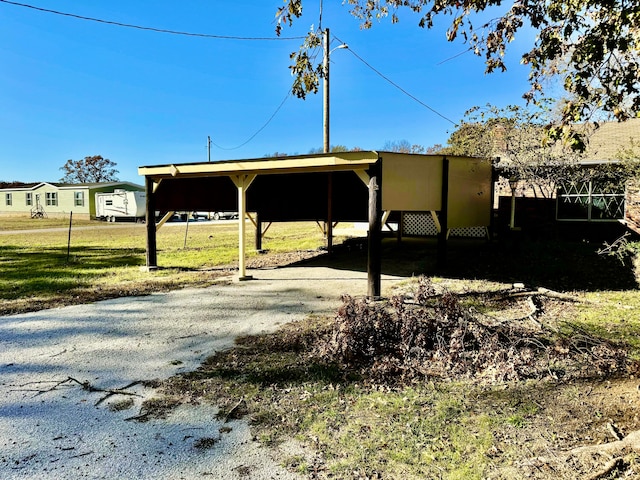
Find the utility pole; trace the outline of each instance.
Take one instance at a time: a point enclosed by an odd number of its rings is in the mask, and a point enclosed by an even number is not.
[[[323,86],[323,153],[330,153],[330,83],[330,55],[332,52],[330,49],[330,39],[329,28],[326,28],[323,32],[323,48],[324,52],[323,61],[323,73],[324,77]],[[332,49],[335,50],[349,47],[345,44],[342,44]]]
[[[323,33],[323,47],[324,51],[323,62],[323,73],[324,75],[323,88],[323,149],[324,153],[330,153],[330,131],[329,108],[329,73],[330,53],[329,48],[330,44],[329,37],[329,28],[326,28]]]
[[[208,158],[208,162],[211,162],[211,140],[209,135],[207,138],[207,142]]]

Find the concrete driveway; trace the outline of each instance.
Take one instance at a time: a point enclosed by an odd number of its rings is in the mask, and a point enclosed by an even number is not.
[[[341,294],[364,295],[366,291],[366,273],[322,267],[290,267],[270,270],[249,271],[255,280],[199,289],[187,289],[141,297],[131,297],[12,316],[0,317],[0,479],[49,479],[104,478],[185,479],[200,478],[289,479],[298,477],[279,466],[276,452],[261,447],[252,437],[247,424],[241,420],[228,423],[232,432],[221,433],[214,406],[182,406],[165,419],[142,422],[126,420],[138,414],[142,400],[154,396],[154,390],[136,382],[166,378],[181,372],[193,370],[212,352],[230,347],[238,335],[275,331],[280,324],[303,318],[311,312],[335,312]],[[102,390],[126,388],[132,395],[113,395],[106,399],[107,392],[90,391],[74,380]],[[404,278],[383,277],[383,291]],[[125,400],[134,402],[121,411]]]

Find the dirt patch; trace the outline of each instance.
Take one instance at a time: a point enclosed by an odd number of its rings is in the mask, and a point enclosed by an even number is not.
[[[495,432],[495,441],[491,454],[497,459],[506,453],[519,448],[522,453],[513,460],[513,465],[494,468],[489,478],[573,479],[578,478],[637,478],[640,474],[640,452],[638,445],[622,448],[615,452],[607,451],[604,446],[640,429],[640,381],[636,376],[595,381],[577,381],[564,383],[532,382],[500,392],[492,391],[479,400],[484,410],[492,410],[499,414],[514,410],[524,403],[531,405],[535,413],[507,428]],[[603,472],[614,457],[621,460],[615,471],[601,477],[589,477],[598,472]],[[595,447],[587,452],[580,450],[583,446]]]

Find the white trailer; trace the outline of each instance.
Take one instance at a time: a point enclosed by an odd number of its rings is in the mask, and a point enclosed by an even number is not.
[[[117,189],[112,192],[95,193],[96,218],[101,220],[113,222],[120,220],[125,220],[144,221],[146,213],[146,194],[142,191],[129,191],[121,189]]]

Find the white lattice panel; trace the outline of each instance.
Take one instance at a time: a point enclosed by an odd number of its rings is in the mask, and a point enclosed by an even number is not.
[[[449,233],[449,237],[483,238],[488,236],[486,227],[466,227],[462,228],[455,228],[451,229]]]
[[[403,230],[402,234],[408,236],[436,236],[438,233],[436,225],[433,220],[432,216],[430,212],[403,212]]]

